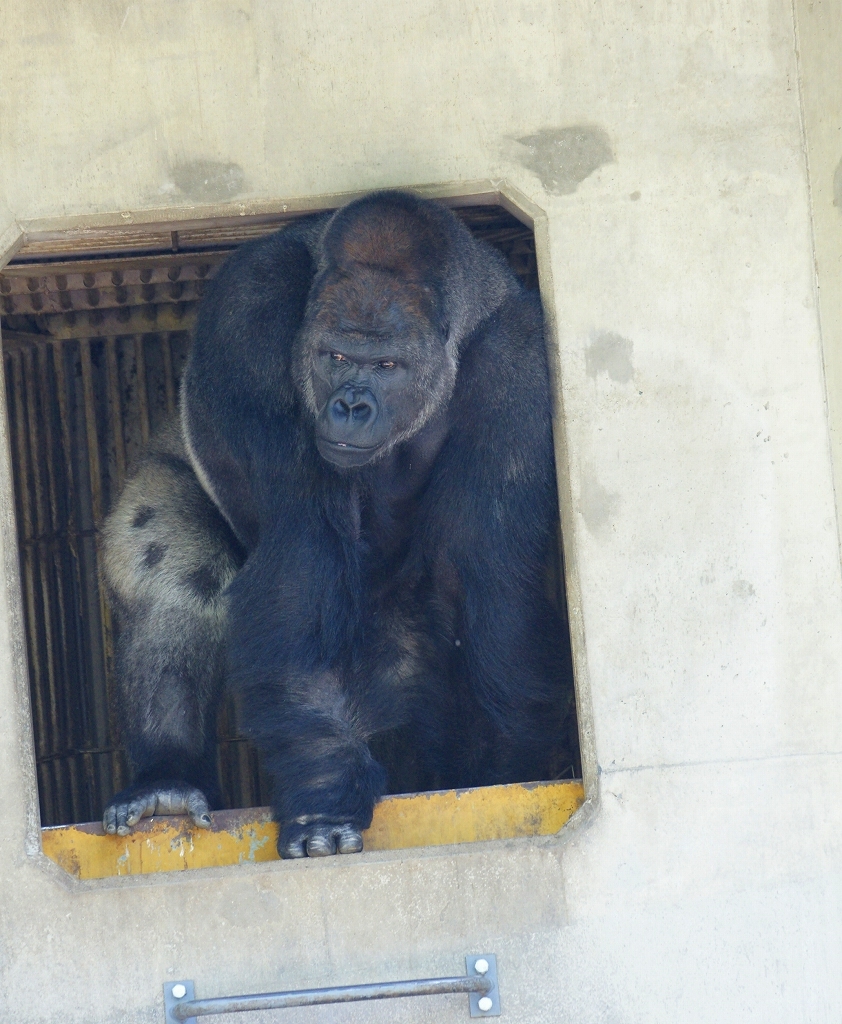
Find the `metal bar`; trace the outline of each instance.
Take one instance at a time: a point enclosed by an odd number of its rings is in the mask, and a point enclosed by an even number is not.
[[[145,357],[145,335],[137,334],[134,339],[135,345],[135,382],[138,405],[142,443],[144,447],[148,444],[150,433],[150,424]]]
[[[340,987],[240,996],[220,997],[215,999],[195,1000],[177,1007],[172,1014],[177,1020],[184,1021],[190,1017],[256,1010],[265,1010],[379,999],[460,993],[487,992],[491,984],[484,978],[454,977]]]
[[[25,391],[27,418],[27,435],[33,487],[30,499],[34,509],[34,531],[36,540],[51,529],[51,521],[46,505],[42,475],[46,454],[40,434],[40,429],[45,419],[45,410],[38,408],[35,387],[37,373],[35,364],[37,351],[32,347],[22,351],[23,387]],[[46,563],[46,554],[39,544],[32,550],[37,571],[40,597],[39,619],[43,624],[43,636],[46,674],[53,741],[63,734],[65,704],[59,691],[58,682],[59,675],[54,644],[55,634],[50,596],[49,571]]]
[[[173,370],[172,353],[170,332],[163,332],[161,336],[161,341],[167,414],[171,415],[175,412],[177,401],[176,385]]]
[[[75,398],[76,378],[80,357],[78,347],[71,342],[51,346],[59,434],[61,446],[56,453],[63,467],[65,504],[64,513],[66,520],[62,525],[65,531],[68,556],[68,597],[72,610],[71,621],[74,631],[74,669],[67,679],[68,686],[73,688],[74,707],[88,674],[85,653],[88,649],[88,617],[84,609],[84,597],[87,577],[83,571],[80,550],[89,531],[83,528],[81,507],[86,489],[83,479],[79,479],[79,467],[74,456],[75,450],[74,439],[78,434],[77,406]],[[56,805],[50,823],[75,820],[75,807],[63,800],[61,806]],[[55,750],[68,745],[70,737],[57,737],[52,740],[51,749]],[[56,775],[70,777],[70,769],[62,773],[61,767],[51,763],[50,767]],[[73,765],[76,759],[70,758],[68,764]],[[68,374],[68,362],[72,368]]]
[[[62,711],[62,735],[54,738],[54,743],[61,739],[67,746],[84,747],[93,745],[87,736],[85,706],[82,689],[83,673],[78,672],[78,649],[73,611],[75,605],[71,579],[67,571],[67,546],[61,509],[60,455],[55,434],[57,402],[55,393],[56,379],[53,373],[54,355],[47,345],[42,343],[32,347],[34,360],[32,369],[37,366],[38,395],[43,446],[39,446],[39,459],[43,462],[46,473],[46,494],[49,499],[49,531],[46,518],[38,538],[37,551],[42,576],[52,610],[53,620],[52,625],[45,614],[44,623],[47,639],[48,662],[55,661],[55,682],[50,674],[50,685],[57,687]],[[93,761],[83,757],[77,763],[71,760],[65,777],[81,772],[84,785],[78,794],[80,802],[73,806],[74,818],[78,813],[89,818],[92,808]]]
[[[72,731],[73,705],[65,691],[62,659],[59,651],[61,622],[56,610],[54,579],[51,569],[53,562],[50,551],[41,543],[41,537],[53,531],[53,517],[50,509],[46,468],[50,458],[43,431],[50,417],[43,392],[39,387],[41,354],[47,354],[40,344],[21,349],[27,416],[27,433],[32,485],[31,501],[34,513],[35,544],[32,553],[39,597],[38,622],[43,675],[50,717],[52,745]],[[79,793],[79,775],[76,765],[70,764],[64,776],[56,779],[56,790],[62,802],[71,794]]]
[[[84,417],[87,440],[87,452],[89,468],[90,490],[93,522],[96,529],[100,527],[103,513],[102,492],[99,445],[97,431],[93,374],[90,338],[86,337],[79,340],[79,350],[83,391],[83,401]]]
[[[21,349],[10,353],[6,352],[6,383],[9,421],[11,428],[11,452],[17,502],[17,526],[21,572],[21,582],[26,628],[27,651],[30,670],[30,692],[32,697],[36,754],[42,756],[51,750],[49,713],[45,702],[40,651],[40,635],[34,564],[37,557],[35,532],[33,525],[31,502],[32,487],[31,483],[26,430],[25,389]],[[49,821],[55,809],[56,798],[49,766],[38,765],[39,794],[43,820]]]
[[[86,594],[91,603],[88,611],[89,637],[88,653],[91,676],[88,688],[82,691],[83,698],[91,701],[91,690],[99,680],[101,685],[97,688],[104,696],[104,720],[99,722],[98,732],[101,738],[105,732],[113,736],[116,724],[113,720],[114,696],[112,692],[113,636],[110,605],[101,571],[102,558],[100,530],[105,513],[102,466],[99,444],[99,418],[96,411],[108,402],[97,403],[98,390],[94,380],[91,339],[86,338],[79,341],[83,389],[84,416],[87,441],[88,469],[90,485],[91,509],[95,533],[92,543],[81,545],[87,557],[92,554],[92,569]],[[102,345],[106,364],[108,341],[104,339],[96,345]],[[94,704],[102,705],[103,701],[94,699]]]
[[[112,484],[112,495],[119,493],[122,489],[126,474],[126,458],[123,431],[122,411],[117,354],[117,341],[115,336],[108,336],[105,341],[106,364],[108,388],[108,404],[114,450],[115,470],[116,479]]]
[[[197,1017],[246,1011],[278,1009],[360,1001],[449,994],[467,994],[470,998],[471,1017],[500,1016],[500,1006],[495,957],[492,953],[467,957],[467,974],[462,976],[377,983],[213,998],[198,1000],[194,998],[193,981],[171,982],[164,984],[166,1024],[191,1024]]]

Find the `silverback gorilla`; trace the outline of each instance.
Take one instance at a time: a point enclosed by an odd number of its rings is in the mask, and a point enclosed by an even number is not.
[[[523,290],[499,253],[478,240],[444,206],[407,194],[386,191],[356,201],[332,215],[306,218],[276,234],[240,247],[222,267],[201,308],[181,393],[181,419],[158,438],[106,524],[106,575],[120,629],[117,650],[122,729],[135,779],[104,811],[105,831],[126,834],[145,814],[185,812],[204,827],[218,798],[214,742],[216,712],[223,684],[237,694],[243,728],[259,747],[274,784],[273,810],[280,825],[279,852],[285,858],[359,851],[377,798],[412,781],[418,790],[554,778],[572,762],[572,673],[563,616],[549,595],[546,567],[558,524],[547,363],[540,300]]]

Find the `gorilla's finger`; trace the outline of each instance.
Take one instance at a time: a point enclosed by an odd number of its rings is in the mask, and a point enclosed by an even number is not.
[[[337,846],[339,854],[358,853],[363,851],[363,839],[361,834],[357,829],[350,825],[343,825],[336,830]]]
[[[130,827],[134,826],[144,817],[148,817],[155,814],[157,803],[156,795],[154,791],[146,793],[141,793],[128,803],[126,811],[125,824]]]
[[[132,830],[127,821],[128,813],[128,804],[122,803],[116,806],[116,831],[119,836],[124,836],[129,834]]]
[[[331,826],[315,826],[306,840],[306,851],[308,857],[321,857],[336,854],[336,847],[335,828]]]
[[[103,830],[107,834],[115,834],[116,830],[116,809],[113,803],[109,803],[104,809],[102,823]]]
[[[299,836],[291,839],[283,844],[279,844],[279,854],[284,859],[300,859],[307,856],[305,841],[304,837]]]
[[[204,793],[197,789],[192,789],[187,797],[186,804],[186,810],[190,817],[193,824],[201,828],[206,829],[211,827],[211,820],[209,812],[209,805]]]

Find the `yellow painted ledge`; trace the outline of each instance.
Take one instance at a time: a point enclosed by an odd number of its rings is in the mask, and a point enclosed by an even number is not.
[[[266,808],[215,812],[210,830],[195,829],[186,818],[172,816],[144,820],[129,837],[106,836],[98,823],[42,829],[43,852],[70,875],[82,880],[278,860],[276,848],[277,828]],[[386,797],[377,804],[371,826],[364,834],[365,850],[386,850],[555,834],[585,800],[581,782],[575,781],[497,786]]]

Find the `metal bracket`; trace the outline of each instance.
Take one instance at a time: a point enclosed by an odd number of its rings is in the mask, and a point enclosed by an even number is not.
[[[164,984],[165,1024],[196,1024],[196,1017],[175,1017],[172,1012],[176,1007],[180,1007],[194,1000],[194,981],[177,981],[175,982],[168,982]]]
[[[226,1013],[403,997],[455,993],[468,993],[471,1018],[493,1017],[501,1015],[496,959],[495,954],[477,954],[466,957],[466,976],[426,979],[248,995],[220,997],[201,1000],[195,999],[194,981],[177,981],[164,983],[165,1024],[196,1024],[196,1017]]]
[[[473,992],[469,993],[470,1014],[471,1018],[500,1016],[501,1014],[496,958],[495,954],[483,954],[466,956],[467,975],[483,977],[492,984],[485,993]]]

